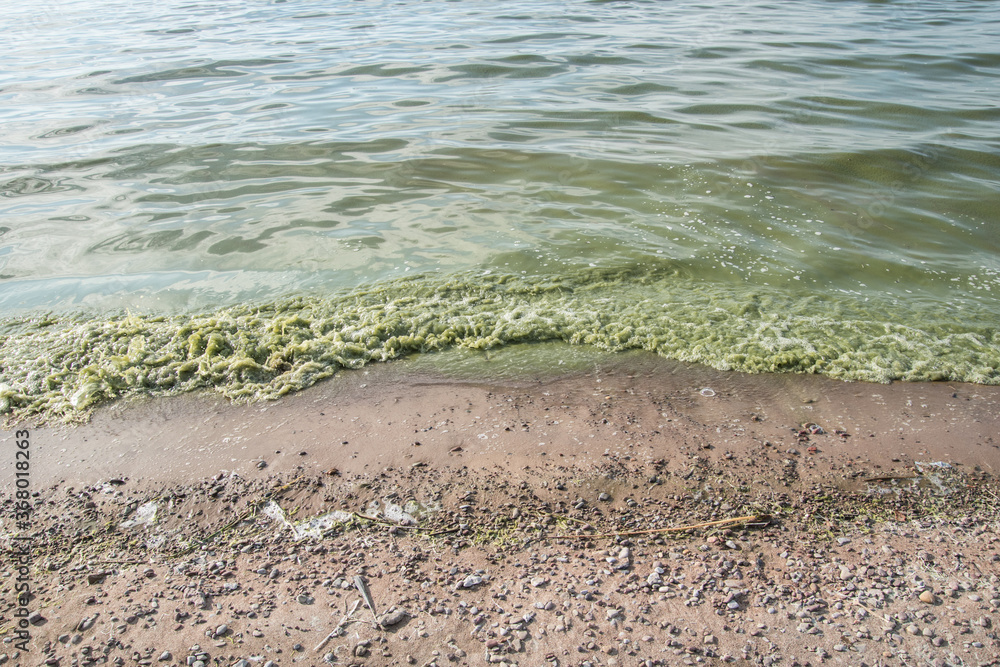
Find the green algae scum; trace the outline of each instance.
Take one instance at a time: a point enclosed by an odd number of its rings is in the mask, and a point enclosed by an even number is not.
[[[416,355],[447,368],[456,350],[489,358],[494,350],[531,349],[524,372],[544,372],[574,358],[643,349],[671,359],[751,372],[820,373],[849,380],[998,382],[1000,117],[995,94],[1000,73],[1000,15],[989,1],[727,0],[656,2],[513,0],[500,4],[435,0],[355,3],[319,9],[294,0],[261,3],[104,0],[69,0],[56,13],[31,4],[0,15],[6,50],[0,81],[0,410],[7,417],[84,418],[93,407],[121,395],[211,389],[240,400],[278,397],[346,369]]]
[[[605,351],[648,350],[669,358],[739,371],[821,373],[842,379],[881,382],[893,380],[947,380],[993,384],[999,383],[1000,341],[993,326],[973,327],[927,313],[905,318],[922,322],[920,326],[903,325],[885,317],[892,312],[888,304],[875,304],[863,309],[853,302],[833,303],[823,298],[807,299],[760,291],[751,294],[690,284],[670,273],[586,271],[559,278],[531,279],[502,276],[465,276],[450,280],[417,277],[352,291],[331,299],[297,298],[262,306],[236,306],[196,316],[124,315],[107,319],[41,318],[8,323],[3,347],[4,381],[0,394],[4,413],[79,416],[102,401],[135,392],[166,393],[210,387],[234,399],[274,398],[308,386],[343,369],[356,369],[368,363],[459,347],[487,351],[507,345],[549,342],[589,346]],[[562,352],[554,345],[537,364],[555,366]]]

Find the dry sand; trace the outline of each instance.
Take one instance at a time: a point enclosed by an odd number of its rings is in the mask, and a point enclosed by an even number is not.
[[[351,373],[278,402],[240,407],[207,395],[122,402],[103,409],[86,425],[27,427],[30,431],[31,543],[29,651],[20,650],[16,561],[4,561],[1,665],[161,664],[166,665],[577,665],[1000,665],[995,618],[1000,610],[999,388],[954,384],[847,384],[819,377],[739,375],[644,358],[629,361],[562,378],[483,384],[412,372],[402,363]],[[22,546],[14,517],[15,428],[4,433],[2,537],[9,555]],[[369,588],[378,624],[354,583],[359,575]],[[668,530],[719,521],[694,530]]]

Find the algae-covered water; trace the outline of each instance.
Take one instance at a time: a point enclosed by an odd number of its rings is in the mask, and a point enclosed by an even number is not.
[[[643,348],[676,359],[753,372],[809,372],[856,380],[940,380],[999,383],[1000,195],[1000,14],[990,2],[753,1],[653,2],[212,2],[80,0],[11,9],[0,20],[7,46],[0,84],[0,411],[73,416],[120,394],[214,388],[234,397],[275,397],[364,363],[463,347],[488,353],[503,346],[546,343],[532,359],[539,369],[556,366],[571,344],[612,354]]]

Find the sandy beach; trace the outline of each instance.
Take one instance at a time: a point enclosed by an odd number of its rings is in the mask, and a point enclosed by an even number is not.
[[[639,356],[561,377],[479,383],[388,364],[350,373],[278,401],[238,406],[209,394],[135,400],[103,406],[82,426],[13,424],[3,433],[4,573],[0,665],[73,665],[462,665],[983,665],[1000,664],[995,618],[1000,608],[1000,435],[1000,388],[961,384],[861,384],[813,376],[735,374]],[[14,520],[17,431],[29,432],[31,510],[22,531]],[[17,598],[22,578],[32,597]],[[26,543],[31,555],[14,558]]]

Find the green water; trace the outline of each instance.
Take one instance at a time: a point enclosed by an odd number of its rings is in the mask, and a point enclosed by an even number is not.
[[[506,2],[367,2],[328,7],[294,1],[136,4],[126,0],[75,0],[59,8],[23,7],[0,17],[10,50],[0,73],[0,411],[72,417],[121,394],[213,388],[235,398],[276,397],[366,363],[420,354],[445,367],[457,357],[432,353],[459,348],[486,355],[505,346],[534,344],[533,370],[556,368],[583,348],[605,354],[647,349],[669,358],[746,371],[822,373],[854,381],[949,380],[997,384],[1000,269],[1000,110],[1000,16],[989,2]]]

